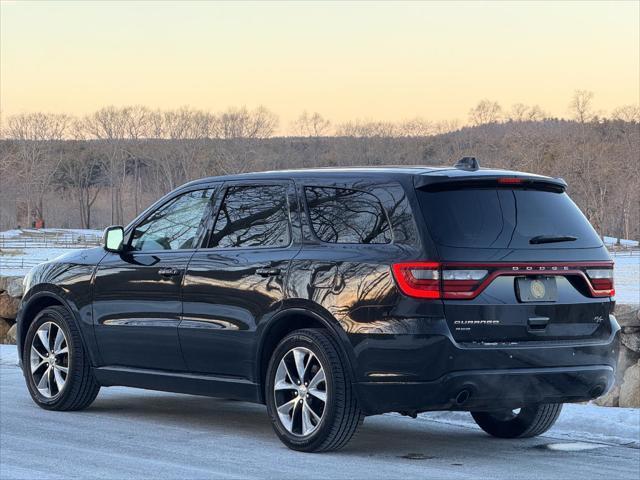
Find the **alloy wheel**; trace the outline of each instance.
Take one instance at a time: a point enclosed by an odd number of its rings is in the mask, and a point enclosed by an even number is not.
[[[58,396],[64,389],[67,379],[69,368],[69,345],[65,334],[61,327],[53,322],[49,321],[42,324],[38,329],[32,339],[30,353],[30,371],[33,382],[40,394],[48,400]]]
[[[307,436],[312,434],[319,426],[325,413],[328,393],[324,367],[317,356],[309,349],[302,347],[297,347],[288,351],[280,361],[274,378],[274,392],[275,404],[280,421],[289,433],[298,436]]]

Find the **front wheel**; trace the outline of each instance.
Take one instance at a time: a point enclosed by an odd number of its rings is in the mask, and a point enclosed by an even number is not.
[[[271,358],[267,373],[265,394],[268,412],[277,435],[286,446],[294,450],[313,452],[337,450],[345,446],[353,436],[364,418],[359,408],[355,392],[348,374],[345,370],[334,340],[326,331],[319,329],[304,329],[292,333],[285,337],[276,348]]]
[[[470,412],[473,418],[480,428],[490,435],[501,438],[524,438],[533,437],[542,434],[548,430],[553,426],[560,414],[563,404],[543,404],[523,407],[519,409],[487,412]]]
[[[27,331],[22,353],[22,361],[23,371],[31,397],[37,405],[45,409],[63,411],[80,410],[89,406],[97,396],[100,388],[93,375],[89,359],[84,349],[79,331],[70,313],[64,307],[54,306],[45,309],[39,313]]]

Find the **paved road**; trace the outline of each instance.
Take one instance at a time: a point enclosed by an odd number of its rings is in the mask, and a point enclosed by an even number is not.
[[[312,479],[317,478],[494,478],[516,479],[533,478],[581,479],[599,477],[608,479],[637,478],[640,473],[640,452],[635,425],[626,425],[622,438],[613,436],[606,443],[590,441],[586,445],[595,449],[573,452],[549,450],[549,444],[565,446],[572,438],[570,425],[537,439],[510,441],[490,438],[469,423],[458,424],[462,414],[424,416],[417,420],[391,415],[368,418],[356,439],[342,452],[327,454],[305,454],[289,451],[278,441],[269,424],[264,407],[244,403],[123,388],[104,388],[95,403],[87,411],[70,413],[48,412],[35,406],[28,395],[19,369],[5,359],[0,365],[0,478],[252,478]],[[585,418],[576,423],[587,425],[601,420]]]

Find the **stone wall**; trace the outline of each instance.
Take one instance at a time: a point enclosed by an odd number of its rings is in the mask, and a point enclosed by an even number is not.
[[[615,315],[622,328],[621,340],[616,377],[616,385],[608,394],[594,401],[599,405],[604,406],[636,407],[640,407],[640,307],[636,305],[617,305]]]
[[[15,321],[22,292],[22,277],[16,276],[0,276],[0,343],[7,343],[11,344],[15,343]]]

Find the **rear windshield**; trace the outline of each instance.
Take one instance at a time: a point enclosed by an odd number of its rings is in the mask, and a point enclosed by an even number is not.
[[[539,190],[498,188],[468,188],[440,191],[417,191],[422,210],[430,232],[437,244],[455,247],[491,248],[585,248],[602,246],[601,240],[588,221],[566,193]],[[541,243],[529,243],[533,237],[576,237],[573,241]]]

